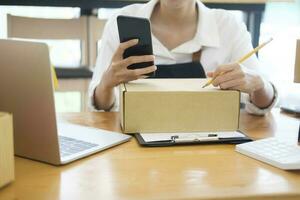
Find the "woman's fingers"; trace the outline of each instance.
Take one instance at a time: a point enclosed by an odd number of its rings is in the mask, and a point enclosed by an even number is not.
[[[228,89],[243,90],[243,88],[245,84],[245,80],[243,79],[235,79],[233,80],[227,81],[220,84],[220,88],[223,89]]]
[[[214,79],[218,76],[222,74],[224,74],[237,68],[240,67],[239,64],[236,63],[232,64],[222,65],[217,68],[213,74],[213,77]]]
[[[149,67],[136,69],[134,70],[129,70],[132,71],[132,74],[137,77],[140,77],[146,74],[156,71],[157,67],[154,65]]]
[[[206,75],[209,77],[213,77],[214,72],[208,72]]]
[[[241,65],[237,63],[233,64],[225,65],[219,67],[214,73],[213,77],[215,77],[212,83],[214,86],[218,86],[222,89],[224,89],[229,90],[227,89],[237,90],[250,94],[254,91],[255,91],[262,88],[264,84],[263,83],[262,78],[254,72],[250,70],[248,70]]]
[[[138,39],[134,39],[121,43],[120,44],[116,52],[115,53],[114,57],[116,57],[120,59],[121,58],[123,58],[123,55],[125,50],[138,44]]]
[[[215,86],[219,86],[222,83],[230,80],[237,79],[243,77],[243,73],[244,74],[239,64],[235,63],[233,64],[223,65],[218,67],[213,74],[212,79],[213,77],[213,82],[211,83]]]
[[[240,79],[241,79],[246,75],[242,72],[244,71],[238,70],[232,70],[234,71],[230,71],[226,73],[218,75],[214,80],[213,83],[214,86],[218,86],[223,83],[226,82],[233,80]]]
[[[234,63],[234,64],[223,65],[218,67],[215,72],[207,74],[209,75],[213,78],[213,82],[211,83],[216,87],[218,86],[222,89],[230,89],[243,90],[244,86],[245,88],[246,81],[245,74],[241,67],[238,63]]]
[[[123,66],[126,66],[127,67],[133,64],[147,62],[154,62],[154,56],[152,55],[146,55],[142,56],[132,56],[127,58],[122,61]]]
[[[146,78],[145,74],[151,73],[152,72],[156,70],[156,66],[150,66],[145,68],[135,69],[128,69],[128,65],[129,66],[133,64],[149,62],[154,62],[155,57],[152,55],[132,56],[125,59],[123,59],[123,55],[125,50],[138,44],[138,39],[134,39],[126,42],[121,43],[115,53],[111,63],[105,74],[106,74],[108,85],[116,86],[120,84],[121,83],[127,82],[141,78]]]
[[[136,80],[142,78],[146,78],[148,77],[144,75],[153,72],[158,68],[154,65],[149,67],[137,69],[131,70],[127,70],[127,69],[122,71],[119,75],[119,83],[122,83],[131,81]]]

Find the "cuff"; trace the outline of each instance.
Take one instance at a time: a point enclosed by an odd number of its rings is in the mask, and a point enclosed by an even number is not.
[[[88,107],[90,111],[97,112],[105,112],[105,110],[100,110],[96,108],[94,100],[94,96],[95,90],[100,81],[98,82],[91,82],[89,88],[88,99],[89,97],[88,103]],[[118,101],[118,95],[117,97],[116,93],[117,95],[116,88],[114,88],[115,96],[115,101],[114,103],[109,110],[110,111],[117,111],[119,106],[117,105],[119,104]]]
[[[245,105],[246,103],[245,109],[248,113],[258,115],[264,115],[270,111],[276,104],[278,100],[278,92],[275,86],[270,82],[270,83],[272,86],[274,94],[274,96],[271,104],[266,108],[261,109],[251,102],[249,94],[248,96],[247,94],[246,98]]]
[[[95,105],[94,99],[94,95],[95,91],[96,88],[99,83],[99,81],[95,82],[97,81],[91,81],[90,86],[89,84],[88,97],[88,107],[90,111],[97,112],[104,112],[104,110],[98,110]]]

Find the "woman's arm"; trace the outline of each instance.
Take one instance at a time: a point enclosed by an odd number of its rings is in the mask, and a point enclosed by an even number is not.
[[[275,89],[270,82],[264,79],[260,70],[261,66],[256,56],[254,55],[249,58],[241,64],[237,63],[238,60],[248,53],[254,49],[251,42],[251,37],[246,28],[245,24],[239,21],[232,15],[228,14],[226,19],[228,23],[222,34],[230,40],[225,41],[227,46],[230,51],[228,55],[228,61],[233,63],[217,66],[216,71],[208,73],[208,76],[215,78],[213,82],[213,86],[218,86],[223,89],[231,89],[238,90],[242,92],[247,93],[249,97],[246,102],[246,109],[248,112],[261,115],[269,111],[275,101]]]
[[[105,84],[106,81],[103,81],[103,78],[100,83],[96,88],[94,94],[94,102],[96,109],[101,110],[109,111],[113,106],[115,101],[114,88],[106,85]],[[108,75],[103,75],[103,77],[106,77]]]

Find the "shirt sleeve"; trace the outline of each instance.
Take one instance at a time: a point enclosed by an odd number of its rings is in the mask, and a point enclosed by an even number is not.
[[[253,47],[251,41],[251,37],[244,23],[239,21],[234,17],[232,17],[232,23],[230,23],[230,27],[232,38],[233,44],[232,42],[232,47],[230,59],[230,62],[235,62],[245,55],[246,54],[253,50]],[[249,94],[242,94],[242,102],[245,103],[245,110],[249,113],[259,115],[263,115],[267,113],[275,106],[278,99],[278,95],[276,87],[266,78],[260,69],[261,69],[260,63],[257,57],[258,56],[252,56],[249,58],[244,62],[243,63],[242,67],[244,67],[246,71],[247,70],[254,71],[259,74],[265,81],[270,82],[273,88],[274,93],[274,97],[272,102],[271,105],[266,108],[262,109],[258,107],[250,101],[250,97]]]
[[[106,71],[110,64],[113,56],[119,44],[116,26],[115,17],[112,17],[106,24],[103,33],[100,45],[98,56],[96,61],[96,65],[94,70],[92,79],[89,86],[88,92],[88,96],[89,100],[88,102],[89,108],[93,111],[104,111],[102,110],[97,110],[95,106],[94,97],[94,93],[96,88],[100,82],[102,78],[104,72]],[[111,107],[111,111],[115,111],[118,107],[118,102],[119,100],[118,95],[117,88],[114,88],[115,97],[116,99],[112,108]]]
[[[245,109],[248,113],[258,115],[264,115],[270,111],[277,103],[278,99],[278,92],[275,86],[271,83],[274,93],[274,97],[272,102],[271,105],[266,108],[262,109],[258,107],[252,103],[251,102],[249,95],[246,95],[245,98]]]

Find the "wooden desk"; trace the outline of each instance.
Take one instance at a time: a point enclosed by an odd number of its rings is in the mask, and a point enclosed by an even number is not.
[[[58,167],[16,157],[16,181],[12,184],[0,191],[0,199],[40,200],[47,199],[51,200],[60,199],[64,200],[87,199],[117,199],[229,199],[285,199],[300,199],[300,171],[284,171],[244,156],[234,151],[234,145],[213,145],[183,146],[159,148],[140,148],[135,139],[119,146],[62,167]],[[300,120],[281,113],[275,110],[265,117],[255,117],[242,112],[241,119],[241,129],[255,139],[273,136],[277,136],[295,144]],[[76,114],[63,114],[63,118],[75,123],[117,131],[120,131],[118,113],[78,113]]]

